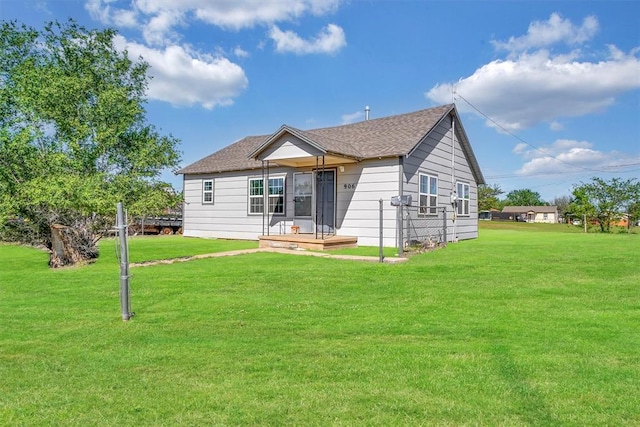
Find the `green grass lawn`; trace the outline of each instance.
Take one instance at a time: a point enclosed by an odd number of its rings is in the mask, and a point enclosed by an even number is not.
[[[46,252],[0,244],[0,425],[274,425],[387,425],[580,426],[640,425],[640,235],[610,235],[481,228],[480,238],[412,257],[408,263],[391,265],[268,253],[209,259],[131,269],[131,303],[136,315],[130,322],[121,321],[118,295],[119,275],[113,240],[102,241],[100,260],[89,266],[49,271]],[[175,236],[130,240],[132,262],[257,246],[250,242],[191,239]]]

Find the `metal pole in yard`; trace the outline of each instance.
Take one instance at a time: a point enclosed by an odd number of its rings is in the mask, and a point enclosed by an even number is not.
[[[383,198],[379,199],[379,262],[383,262],[384,258],[383,251]]]
[[[123,321],[128,321],[131,317],[129,298],[129,263],[127,239],[127,227],[125,219],[124,210],[121,202],[117,202],[117,216],[116,227],[118,231],[120,242],[120,296],[122,316]]]
[[[444,236],[443,243],[446,244],[447,242],[447,224],[446,207],[443,207],[442,209],[443,221],[443,232]]]

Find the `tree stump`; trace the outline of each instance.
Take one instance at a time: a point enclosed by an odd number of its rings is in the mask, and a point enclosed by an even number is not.
[[[85,232],[66,226],[54,223],[51,227],[51,251],[49,265],[53,268],[57,268],[69,265],[74,265],[78,263],[93,260],[98,256],[97,248],[92,238]]]

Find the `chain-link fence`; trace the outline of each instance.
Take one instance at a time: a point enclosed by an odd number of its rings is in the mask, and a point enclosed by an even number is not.
[[[404,207],[404,238],[406,247],[424,246],[435,246],[447,243],[447,231],[446,208],[437,208],[436,213],[427,215],[420,213],[420,207],[409,206],[411,207]]]

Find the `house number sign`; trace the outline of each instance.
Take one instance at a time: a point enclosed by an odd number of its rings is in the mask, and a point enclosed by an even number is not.
[[[343,183],[344,189],[351,190],[356,188],[356,184],[354,183],[345,183],[344,185]]]

